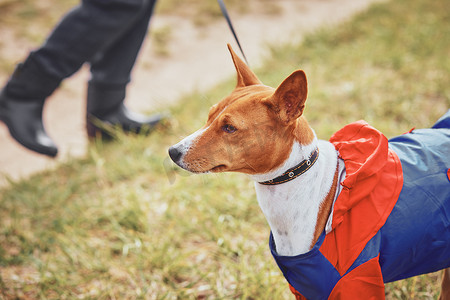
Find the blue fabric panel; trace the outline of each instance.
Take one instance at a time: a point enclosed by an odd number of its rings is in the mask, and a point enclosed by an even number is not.
[[[450,109],[431,127],[433,128],[445,128],[449,129],[450,127]]]
[[[351,266],[342,277],[343,277],[352,271],[352,270],[361,265],[378,256],[379,254],[380,247],[381,243],[381,232],[379,231],[366,245],[365,247],[358,257]]]
[[[334,267],[322,254],[319,249],[326,235],[323,233],[312,250],[304,254],[295,256],[279,256],[276,252],[275,244],[271,233],[269,244],[272,254],[286,279],[295,289],[308,299],[327,299],[334,287],[341,277],[337,270]]]
[[[389,282],[439,270],[450,266],[450,182],[447,176],[447,171],[450,167],[450,129],[442,128],[438,129],[421,129],[391,139],[389,145],[397,154],[401,161],[404,178],[404,184],[397,203],[387,221],[381,230],[382,236],[380,260],[384,281]],[[450,125],[450,114],[448,113],[436,123]]]

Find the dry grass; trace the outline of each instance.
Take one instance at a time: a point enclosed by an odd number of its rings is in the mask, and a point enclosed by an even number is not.
[[[116,143],[91,145],[86,159],[70,161],[53,171],[44,172],[24,181],[12,182],[10,187],[0,191],[0,299],[288,299],[290,295],[285,281],[272,259],[267,245],[268,227],[257,205],[252,184],[245,176],[237,174],[194,176],[174,170],[166,155],[167,147],[201,126],[206,117],[208,107],[230,92],[234,85],[233,79],[201,95],[187,95],[179,106],[172,108],[173,118],[172,127],[146,137],[129,137],[119,134]],[[333,29],[325,29],[308,36],[302,45],[275,47],[273,57],[257,73],[265,83],[275,86],[294,69],[303,68],[309,76],[310,92],[306,115],[320,137],[325,139],[344,124],[363,118],[392,137],[414,127],[430,126],[450,105],[449,59],[450,47],[449,1],[398,0],[376,6],[347,23]],[[387,284],[387,299],[437,299],[440,275],[431,274]]]

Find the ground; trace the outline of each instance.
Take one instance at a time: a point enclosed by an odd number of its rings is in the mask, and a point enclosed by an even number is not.
[[[217,19],[199,27],[190,17],[156,14],[152,20],[149,38],[145,44],[133,73],[133,79],[128,90],[127,105],[135,111],[162,111],[170,105],[175,105],[180,96],[194,90],[202,91],[233,75],[234,70],[226,46],[228,42],[238,51],[237,47],[224,19]],[[300,41],[303,35],[322,26],[329,26],[343,21],[372,3],[380,0],[317,0],[313,1],[299,0],[281,0],[271,7],[261,10],[261,3],[255,2],[257,6],[243,14],[230,15],[250,65],[254,70],[264,59],[270,45]],[[44,114],[44,121],[49,134],[59,146],[60,153],[56,159],[51,159],[27,150],[10,138],[6,127],[0,123],[0,139],[2,143],[0,150],[0,184],[7,184],[6,178],[17,180],[44,169],[55,167],[58,163],[73,157],[80,157],[84,155],[88,143],[84,128],[86,82],[89,78],[88,68],[84,67],[80,72],[65,81],[60,89],[51,96],[46,103]],[[25,58],[28,52],[40,44],[16,38],[7,30],[1,30],[0,35],[0,55],[6,58],[13,65]],[[162,45],[156,41],[158,34],[166,38]],[[9,75],[3,72],[0,76],[0,82],[5,82]]]

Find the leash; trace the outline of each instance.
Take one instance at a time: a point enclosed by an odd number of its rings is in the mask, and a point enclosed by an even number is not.
[[[228,13],[227,9],[223,0],[217,0],[222,12],[223,16],[224,16],[233,35],[236,41],[242,55],[247,65],[249,65],[246,57],[240,43],[236,33],[233,26],[231,19]]]
[[[319,153],[319,149],[317,148],[310,156],[309,158],[301,162],[301,163],[294,167],[288,170],[280,176],[270,180],[262,182],[259,182],[260,184],[265,185],[275,185],[284,183],[293,180],[307,171],[312,167],[317,160]]]

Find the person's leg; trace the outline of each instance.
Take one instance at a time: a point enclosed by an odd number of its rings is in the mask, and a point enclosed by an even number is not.
[[[42,47],[30,53],[25,62],[19,65],[0,94],[0,118],[8,127],[12,136],[24,146],[32,150],[46,155],[53,156],[57,155],[57,148],[45,132],[42,122],[42,111],[45,99],[57,88],[62,80],[76,72],[86,61],[90,61],[98,53],[106,49],[134,24],[135,20],[142,10],[147,0],[83,0],[80,5],[67,14],[56,27]]]
[[[127,85],[130,81],[130,75],[143,42],[146,37],[150,20],[156,0],[148,0],[145,4],[141,15],[137,18],[135,23],[117,40],[106,49],[100,52],[90,61],[92,77],[88,84],[87,107],[87,127],[88,135],[93,137],[100,133],[104,135],[108,136],[107,132],[103,129],[104,125],[111,126],[120,126],[123,130],[128,131],[139,132],[143,126],[150,129],[161,120],[162,116],[158,115],[147,117],[128,111],[123,104],[126,94],[126,89]]]
[[[148,0],[83,0],[80,5],[67,14],[54,30],[44,45],[39,49],[30,55],[34,61],[44,68],[46,72],[62,79],[70,76],[78,70],[85,62],[89,62],[100,53],[106,50],[134,26],[136,20],[142,14]]]

